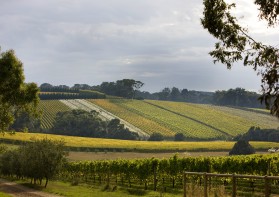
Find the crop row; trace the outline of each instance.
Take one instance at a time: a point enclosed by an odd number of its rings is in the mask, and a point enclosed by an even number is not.
[[[259,126],[263,128],[266,128],[265,122],[256,122],[254,119],[259,116],[263,116],[263,115],[245,111],[238,109],[234,109],[230,108],[227,112],[221,110],[222,107],[218,107],[210,105],[192,104],[188,103],[163,101],[146,101],[146,102],[176,113],[199,121],[207,125],[211,126],[220,130],[232,136],[234,136],[248,130],[252,126]],[[251,118],[247,118],[241,114],[248,113]],[[230,112],[234,110],[239,112],[239,114],[234,114]],[[269,114],[264,116],[270,116]]]
[[[95,104],[120,117],[141,129],[147,133],[159,132],[166,136],[172,136],[176,133],[180,132],[185,134],[187,137],[208,139],[217,138],[225,138],[231,136],[235,136],[247,132],[250,127],[255,126],[263,128],[275,128],[279,127],[279,123],[276,118],[264,113],[258,113],[244,109],[239,109],[209,105],[195,104],[180,102],[161,101],[149,100],[142,101],[136,100],[116,99],[104,100],[90,100]]]
[[[134,100],[112,99],[114,100],[94,100],[95,104],[99,105],[109,111],[116,114],[131,123],[135,125],[143,130],[148,133],[159,132],[166,136],[174,136],[174,134],[179,132],[184,133],[187,137],[202,138],[219,138],[222,134],[218,131],[203,124],[197,123],[196,121],[183,117],[160,108],[149,104],[142,101]]]
[[[155,132],[159,132],[166,135],[170,135],[173,134],[173,131],[156,122],[151,119],[151,117],[146,117],[144,116],[139,112],[135,110],[129,109],[131,108],[121,106],[118,102],[112,102],[112,100],[96,99],[98,100],[89,100],[93,103],[116,115],[122,119],[123,119],[137,127],[149,134],[151,134]],[[125,100],[121,99],[119,100],[123,101]],[[112,99],[116,101],[118,100],[114,99]]]
[[[168,159],[153,159],[122,160],[79,162],[70,162],[65,164],[60,174],[60,178],[67,179],[74,179],[71,177],[78,177],[89,183],[93,183],[105,181],[108,186],[113,180],[115,184],[119,184],[124,185],[125,183],[130,187],[134,186],[143,188],[146,190],[149,185],[155,191],[162,186],[166,186],[166,180],[171,179],[172,187],[179,186],[181,189],[183,174],[184,171],[193,172],[206,172],[228,174],[237,173],[235,174],[264,175],[269,175],[278,176],[279,172],[279,158],[277,154],[273,155],[261,155],[245,156],[223,157],[190,157],[178,158],[176,155]],[[196,176],[187,177],[187,182],[197,183],[203,181]],[[237,184],[241,186],[240,180],[237,180]],[[272,183],[274,186],[278,187],[277,183]],[[231,180],[226,179],[227,183],[231,181]]]
[[[41,126],[44,129],[48,129],[52,127],[56,114],[59,112],[70,110],[70,108],[61,102],[57,100],[41,100],[39,103],[38,108],[41,112],[42,113]]]

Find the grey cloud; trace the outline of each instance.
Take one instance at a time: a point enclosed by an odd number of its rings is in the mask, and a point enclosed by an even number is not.
[[[10,0],[1,2],[0,13],[0,44],[3,50],[13,48],[24,63],[27,80],[39,83],[47,82],[55,84],[62,84],[87,83],[93,85],[106,81],[112,81],[124,78],[134,78],[142,81],[146,84],[144,88],[151,91],[157,91],[166,86],[176,86],[180,88],[186,87],[190,89],[213,90],[238,86],[254,89],[259,88],[258,78],[252,70],[247,69],[243,72],[245,68],[229,71],[222,65],[214,65],[207,53],[214,47],[214,39],[200,26],[200,18],[202,14],[202,0],[194,1],[166,0],[143,0],[139,1],[123,0],[110,0],[106,1],[88,0],[74,0],[70,1],[62,0],[24,0],[18,1]],[[275,37],[268,38],[271,42]]]

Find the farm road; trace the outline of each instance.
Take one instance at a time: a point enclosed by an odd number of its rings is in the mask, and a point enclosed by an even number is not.
[[[39,191],[29,188],[23,186],[6,180],[4,179],[0,179],[0,191],[4,192],[14,197],[62,197],[60,196]]]

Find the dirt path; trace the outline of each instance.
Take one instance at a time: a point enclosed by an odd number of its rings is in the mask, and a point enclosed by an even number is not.
[[[23,186],[3,179],[0,179],[0,191],[1,191],[10,195],[14,197],[62,197],[60,196],[39,191],[29,188]]]

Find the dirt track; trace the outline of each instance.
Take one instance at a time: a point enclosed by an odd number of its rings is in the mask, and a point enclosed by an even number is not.
[[[30,188],[25,187],[12,182],[6,181],[8,180],[0,179],[0,191],[1,191],[15,197],[61,197],[61,196],[50,194],[32,189]]]

